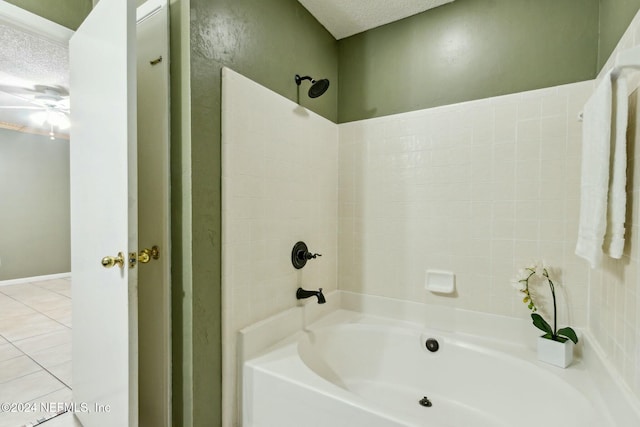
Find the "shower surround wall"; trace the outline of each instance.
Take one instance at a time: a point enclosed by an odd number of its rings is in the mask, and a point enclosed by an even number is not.
[[[337,125],[320,119],[227,69],[224,74],[235,76],[239,96],[225,89],[223,146],[224,236],[224,310],[225,356],[224,375],[226,415],[234,411],[235,333],[239,328],[295,305],[291,293],[297,287],[295,277],[305,285],[335,289],[335,271],[326,271],[327,279],[310,272],[287,273],[290,246],[298,237],[294,235],[277,243],[284,234],[306,221],[280,218],[286,204],[309,206],[310,200],[293,201],[288,192],[280,193],[281,201],[271,200],[266,191],[283,192],[286,185],[303,187],[297,174],[330,180],[338,172],[338,289],[528,319],[529,311],[509,283],[517,270],[536,259],[544,259],[553,269],[559,297],[559,323],[588,329],[628,387],[640,398],[640,290],[638,285],[640,204],[640,156],[634,148],[638,133],[638,108],[632,110],[630,123],[628,209],[631,218],[623,260],[605,262],[603,269],[591,271],[587,263],[574,255],[579,204],[582,125],[577,119],[595,84],[589,81]],[[436,295],[424,290],[424,273],[428,267],[455,271],[457,290],[453,296]],[[322,173],[304,174],[283,150],[282,140],[292,147],[307,147],[297,154],[314,164],[321,156],[303,157],[322,146],[333,160],[325,159]],[[640,44],[640,20],[637,15],[616,50]],[[247,260],[247,250],[280,263],[269,267],[267,258],[259,258],[262,267]],[[329,223],[322,223],[319,238],[336,236]],[[306,130],[307,121],[317,121],[323,138]],[[332,204],[329,196],[322,196],[328,209]],[[282,291],[280,299],[264,300]],[[313,251],[324,251],[308,240]],[[638,104],[635,93],[631,105]],[[232,426],[226,416],[224,426]]]
[[[605,257],[602,268],[591,271],[590,279],[589,328],[606,354],[629,387],[640,397],[640,285],[639,281],[640,261],[640,153],[638,147],[640,143],[640,112],[638,106],[639,72],[629,73],[632,93],[629,102],[630,107],[627,137],[627,205],[626,238],[623,256],[619,261]],[[615,58],[618,52],[640,45],[640,11],[634,18],[596,80],[596,85],[613,66]]]
[[[307,289],[323,288],[327,293],[337,288],[338,170],[338,129],[337,125],[225,67],[223,71],[222,161],[223,267],[223,409],[225,426],[235,425],[235,417],[236,335],[240,329],[298,304],[294,294],[299,285]],[[295,270],[291,262],[291,253],[294,243],[304,240],[312,252],[322,253],[322,257],[309,261],[303,269]],[[299,95],[307,97],[304,85]]]
[[[343,290],[524,318],[529,314],[520,294],[509,284],[517,270],[540,258],[555,268],[552,273],[559,287],[559,323],[582,327],[587,325],[588,270],[585,263],[573,255],[576,240],[579,197],[581,123],[576,119],[592,89],[590,81],[344,124],[340,125],[339,288]],[[456,295],[440,296],[424,290],[425,269],[452,270],[456,275]]]

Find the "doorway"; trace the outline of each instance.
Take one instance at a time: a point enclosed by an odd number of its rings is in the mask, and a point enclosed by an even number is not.
[[[0,75],[0,197],[2,201],[0,211],[0,303],[0,400],[16,406],[1,409],[0,426],[15,427],[44,421],[58,414],[60,408],[33,405],[27,409],[18,405],[55,401],[66,402],[71,400],[71,333],[72,323],[71,306],[69,202],[69,157],[68,116],[68,57],[65,45],[73,32],[29,14],[24,20],[18,8],[2,5],[0,27],[3,43],[0,47],[0,55],[3,59]]]
[[[140,269],[138,287],[138,339],[139,359],[137,365],[140,391],[138,412],[141,426],[170,426],[170,354],[170,300],[169,191],[169,181],[168,68],[168,22],[154,24],[161,8],[166,8],[166,2],[152,0],[138,9],[138,148],[139,174],[138,183],[140,226],[139,234],[140,250],[156,246],[160,248],[160,261],[154,261]],[[13,24],[20,22],[19,26],[28,33],[46,37],[51,36],[47,32],[52,26],[50,22],[8,5],[12,9],[7,20]],[[50,283],[29,283],[30,292],[37,288],[70,300],[72,294],[70,288],[71,280],[59,278]],[[72,327],[71,318],[65,319],[61,313],[57,322],[66,326],[66,348],[70,347],[69,331]],[[5,387],[0,377],[0,395],[5,392],[9,393],[4,401],[16,400],[15,388]],[[67,395],[59,395],[53,400],[63,404],[72,402]],[[0,426],[17,427],[24,423],[4,423],[0,412]],[[58,357],[68,351],[62,349],[63,343],[56,343]],[[15,12],[29,17],[25,21],[16,21]],[[72,388],[69,359],[69,384],[62,382],[67,389]],[[46,417],[38,417],[24,422],[42,422]],[[1,24],[4,10],[3,4],[0,14]],[[37,398],[24,397],[30,402]],[[63,331],[57,331],[59,336],[64,336]],[[65,377],[65,373],[59,373],[58,377]],[[15,290],[14,297],[20,293]]]

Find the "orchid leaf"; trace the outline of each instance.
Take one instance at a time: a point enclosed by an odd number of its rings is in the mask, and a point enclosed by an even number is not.
[[[531,316],[531,317],[533,321],[533,325],[544,332],[553,336],[553,331],[551,327],[539,314],[535,313],[534,312]]]
[[[578,340],[578,338],[575,332],[572,328],[568,327],[563,328],[559,329],[557,334],[560,335],[564,336],[571,340],[574,344],[577,344]]]

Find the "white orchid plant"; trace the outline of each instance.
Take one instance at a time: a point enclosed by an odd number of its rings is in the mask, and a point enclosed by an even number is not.
[[[544,338],[550,339],[555,341],[564,342],[570,340],[576,345],[578,341],[578,337],[572,328],[568,327],[557,329],[557,312],[555,290],[554,284],[550,277],[548,269],[542,262],[537,262],[532,265],[519,270],[516,278],[511,284],[524,295],[523,301],[531,311],[531,317],[533,321],[533,325],[545,333]],[[532,280],[546,280],[550,288],[553,300],[553,327],[537,312],[538,310],[533,298],[530,286]]]

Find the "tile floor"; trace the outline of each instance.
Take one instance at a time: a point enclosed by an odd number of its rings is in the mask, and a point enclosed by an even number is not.
[[[55,415],[55,411],[41,410],[40,402],[71,402],[71,325],[71,282],[69,278],[64,278],[23,284],[0,286],[0,403],[35,403],[39,411],[33,412],[8,412],[0,410],[0,427],[16,427],[36,425],[40,422],[43,427],[72,427],[79,426],[71,414],[55,417],[45,423],[41,422]]]

